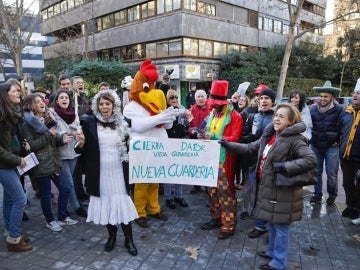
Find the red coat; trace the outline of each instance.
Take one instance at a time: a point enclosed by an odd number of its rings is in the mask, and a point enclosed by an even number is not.
[[[231,113],[231,120],[229,124],[225,127],[222,139],[231,142],[239,142],[239,140],[242,134],[243,124],[243,120],[239,113],[237,111],[233,110]],[[235,155],[227,151],[225,160],[224,164],[225,174],[227,177],[230,185],[230,189],[234,192],[235,192],[235,170],[234,163]]]

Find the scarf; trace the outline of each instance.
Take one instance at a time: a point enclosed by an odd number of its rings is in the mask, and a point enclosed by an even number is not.
[[[317,106],[320,113],[324,113],[328,111],[329,110],[334,107],[334,102],[330,102],[327,106],[322,107],[321,105],[320,107],[320,102],[318,102]]]
[[[353,140],[355,136],[360,120],[360,111],[355,108],[351,105],[349,105],[346,110],[346,112],[352,114],[353,116],[354,121],[353,121],[348,140],[346,146],[345,151],[343,157],[344,159],[348,159],[349,157],[352,146]]]
[[[67,108],[66,109],[62,108],[57,104],[55,104],[54,107],[55,112],[68,124],[71,124],[75,119],[75,110],[74,108],[70,106]]]
[[[213,134],[211,139],[219,140],[222,138],[224,131],[225,127],[230,123],[231,119],[231,113],[233,109],[232,105],[226,105],[221,113],[214,112],[210,114],[207,123],[206,129],[208,132],[212,132],[212,134]],[[225,148],[221,145],[220,152],[220,164],[224,164],[226,156],[226,152]]]
[[[49,130],[48,129],[45,125],[41,120],[41,119],[35,116],[32,111],[25,111],[24,114],[24,120],[30,127],[34,129],[35,132],[41,134],[42,134]]]

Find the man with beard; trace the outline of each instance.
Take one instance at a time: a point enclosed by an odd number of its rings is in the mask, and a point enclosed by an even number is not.
[[[311,144],[311,147],[317,158],[317,174],[318,184],[314,186],[314,197],[311,198],[310,203],[322,203],[322,177],[324,162],[327,176],[327,191],[329,195],[325,203],[329,206],[334,205],[338,190],[339,151],[340,133],[341,128],[339,119],[344,109],[333,100],[340,93],[341,89],[333,87],[332,86],[330,81],[326,81],[323,87],[314,87],[313,90],[319,92],[320,98],[317,104],[311,108],[310,112],[313,124]]]

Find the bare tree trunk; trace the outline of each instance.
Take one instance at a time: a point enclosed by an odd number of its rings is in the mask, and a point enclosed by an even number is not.
[[[301,9],[303,4],[304,0],[300,0],[298,3],[298,6],[295,7],[295,11],[293,13],[293,9],[290,0],[288,0],[288,8],[290,20],[289,31],[288,38],[284,55],[281,67],[280,75],[278,83],[277,93],[277,97],[280,98],[283,96],[283,92],[285,84],[287,73],[289,61],[295,41],[295,32],[297,19],[299,18]]]

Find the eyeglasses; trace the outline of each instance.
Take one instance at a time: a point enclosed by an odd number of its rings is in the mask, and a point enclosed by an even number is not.
[[[178,96],[169,96],[169,99],[178,99]]]

